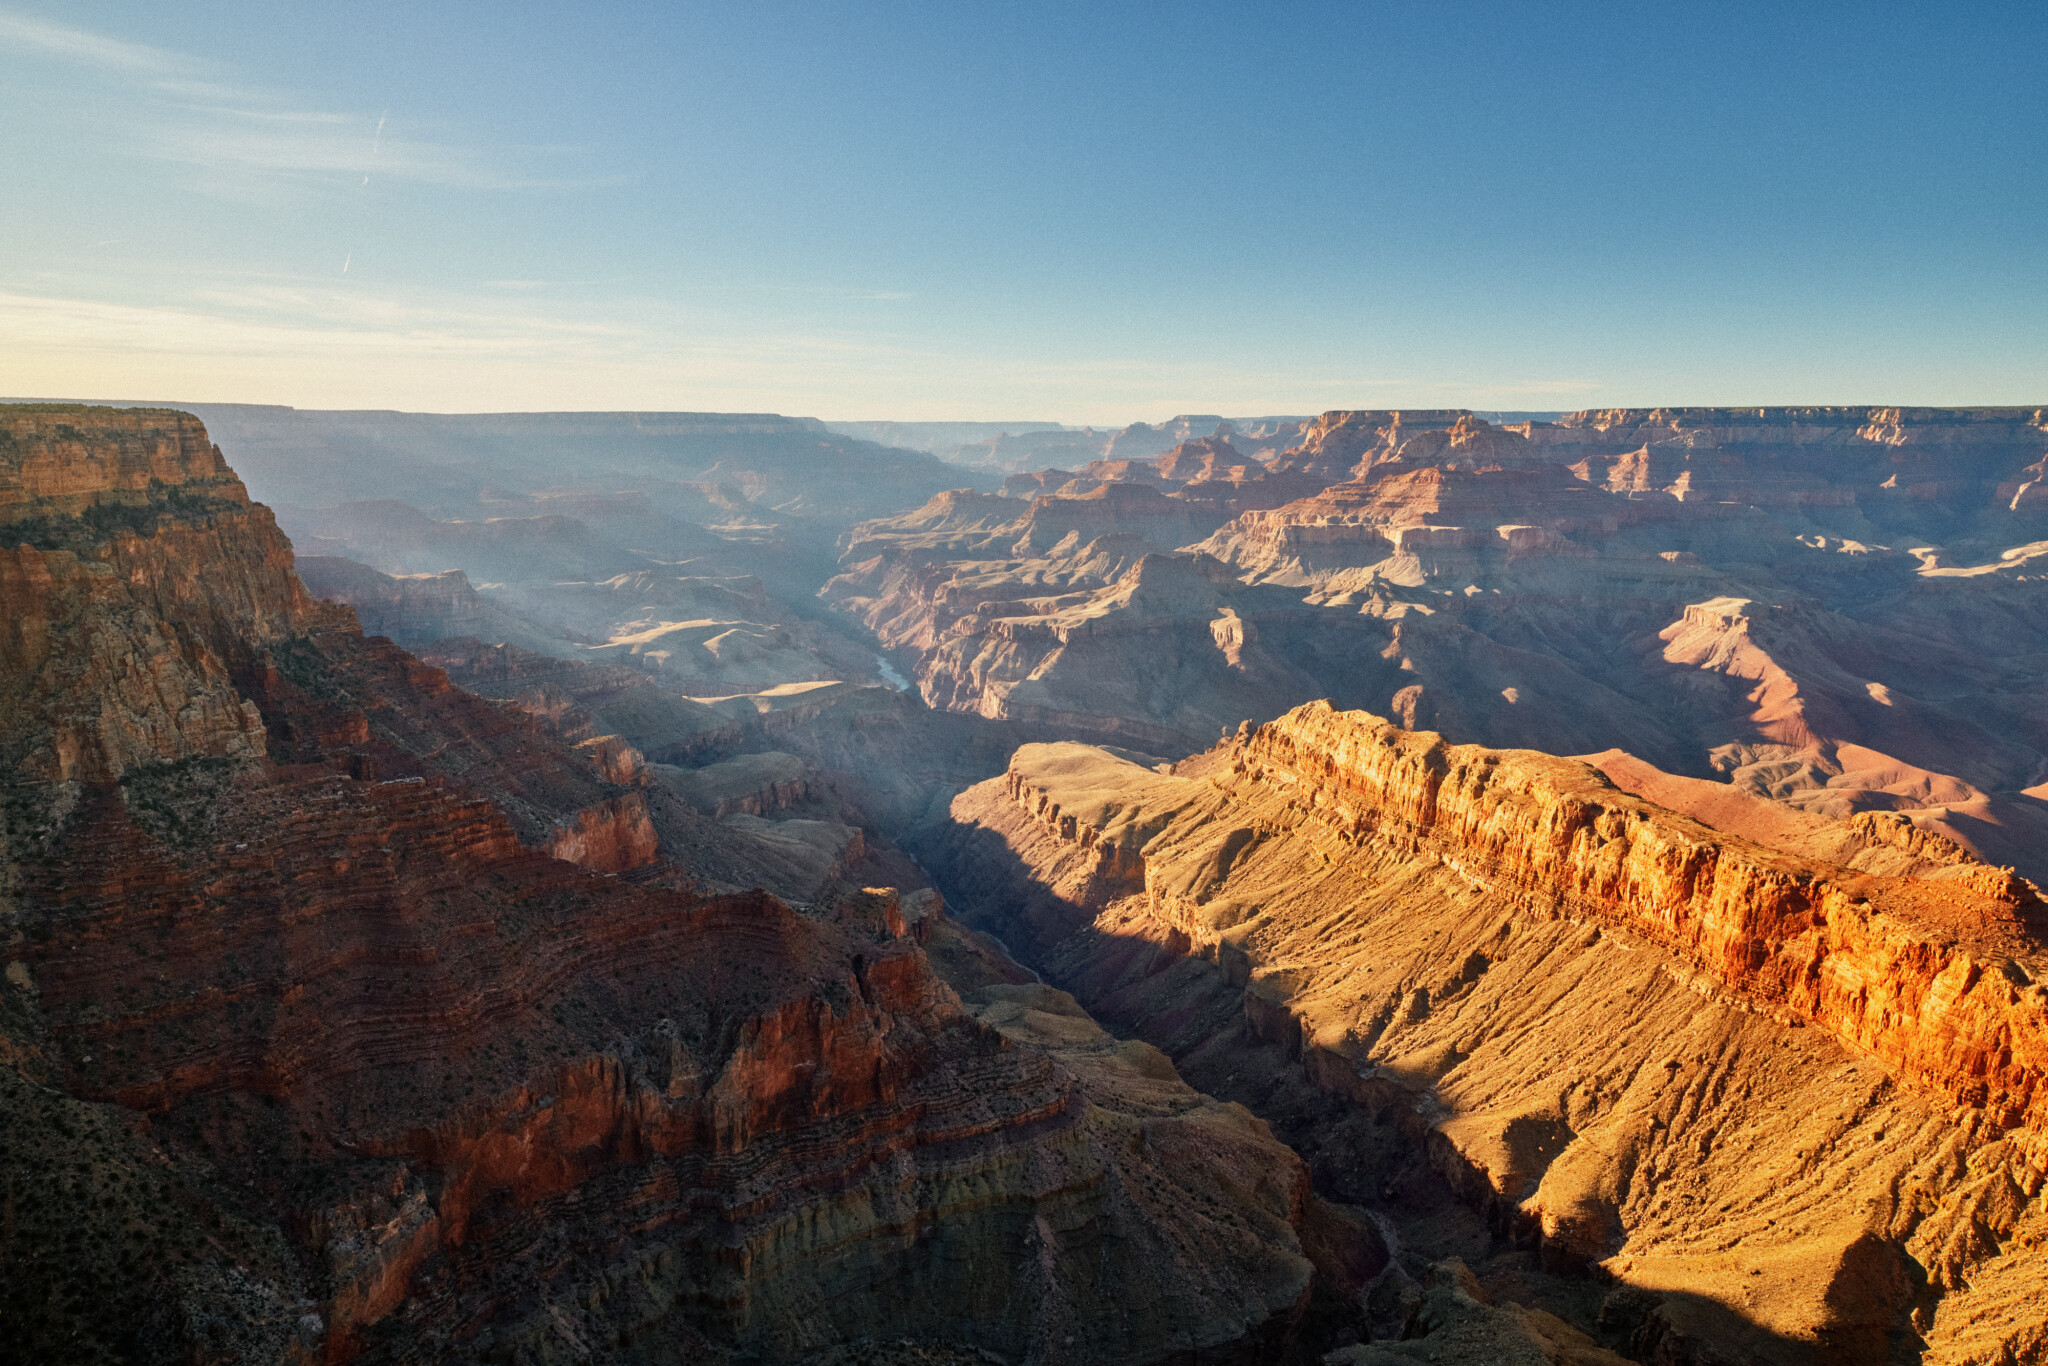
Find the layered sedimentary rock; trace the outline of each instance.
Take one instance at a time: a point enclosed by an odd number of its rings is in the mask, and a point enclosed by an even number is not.
[[[752,574],[676,573],[667,561],[651,568],[648,554],[624,549],[625,544],[647,545],[628,526],[592,530],[563,518],[495,519],[484,523],[433,522],[392,503],[425,530],[418,544],[362,533],[363,505],[289,519],[288,531],[318,525],[325,533],[315,544],[342,548],[348,554],[306,556],[306,581],[315,592],[356,608],[367,630],[415,647],[450,638],[476,639],[564,657],[622,663],[649,671],[675,692],[706,697],[806,680],[877,681],[873,651],[794,615]],[[471,573],[486,575],[482,592],[471,582]],[[347,555],[396,571],[386,574]],[[336,522],[347,513],[355,534]],[[663,555],[682,552],[651,542]]]
[[[1189,520],[1219,522],[1248,509],[1276,506],[1313,492],[1328,481],[1303,471],[1276,472],[1234,447],[1227,425],[1215,436],[1182,442],[1163,454],[1141,458],[1107,458],[1089,462],[1073,472],[1049,470],[1013,476],[1003,484],[1004,496],[1029,498],[1048,495],[1065,499],[1103,498],[1117,484],[1155,490],[1178,501]],[[1145,506],[1151,506],[1134,488],[1122,492]],[[1054,509],[1071,506],[1052,503]]]
[[[833,431],[928,451],[966,468],[1013,474],[1044,470],[1049,466],[1084,465],[1096,460],[1147,461],[1185,442],[1213,438],[1235,441],[1256,458],[1292,444],[1304,424],[1296,417],[1260,417],[1229,420],[1216,415],[1183,414],[1158,424],[1138,422],[1117,430],[1064,427],[1049,423],[827,423]]]
[[[573,644],[564,637],[549,633],[484,599],[461,568],[433,573],[388,575],[344,557],[299,554],[294,560],[302,582],[313,595],[352,607],[366,634],[384,636],[407,646],[453,638],[489,639],[530,649],[563,651]]]
[[[238,646],[259,647],[288,637],[312,612],[267,510],[253,506],[194,418],[150,409],[100,415],[32,407],[9,409],[0,425],[0,513],[9,525],[0,570],[5,635],[0,637],[0,761],[24,779],[70,793],[78,782],[112,780],[136,765],[203,757],[254,757],[265,751],[262,721],[228,681]]]
[[[923,848],[955,899],[1098,1013],[1164,1047],[1197,1082],[1272,1114],[1334,1191],[1379,1209],[1423,1262],[1455,1253],[1483,1272],[1476,1299],[1409,1322],[1444,1360],[1506,1359],[1464,1354],[1483,1302],[1563,1312],[1615,1349],[1653,1360],[1978,1361],[2034,1359],[2048,1342],[2040,1268],[2048,1018],[2040,937],[2048,918],[2033,886],[1929,837],[1862,818],[1834,844],[1853,853],[1892,847],[1919,876],[1867,874],[1783,852],[1827,823],[1811,816],[1767,846],[1647,804],[1573,760],[1461,746],[1318,703],[1166,772],[1079,745],[1027,746],[1004,777],[967,792]],[[1511,1246],[1533,1247],[1548,1268],[1594,1265],[1612,1288],[1585,1299],[1535,1273]],[[1446,1199],[1483,1211],[1497,1237],[1476,1236],[1443,1212]],[[1308,1088],[1346,1102],[1348,1121],[1304,1098]],[[1351,1360],[1405,1362],[1399,1349],[1367,1348]]]
[[[1333,661],[1361,645],[1361,623],[1332,622],[1285,591],[1240,585],[1221,563],[1208,556],[1147,553],[1100,591],[978,604],[920,664],[922,691],[932,705],[1000,719],[1061,727],[1071,734],[1099,736],[1169,754],[1183,754],[1248,715],[1270,715],[1317,688]]]
[[[2039,409],[1616,410],[1498,427],[1458,412],[1328,412],[1267,464],[1266,479],[1304,478],[1327,486],[1277,507],[1250,507],[1178,553],[1196,566],[1219,561],[1238,584],[1188,596],[1170,628],[1127,591],[1135,545],[1101,534],[1086,574],[1006,546],[979,506],[977,532],[941,508],[855,530],[833,596],[896,646],[933,705],[1008,716],[1014,689],[1049,692],[1095,721],[1074,735],[1145,735],[1162,754],[1197,748],[1213,734],[1193,725],[1236,708],[1257,721],[1321,695],[1468,741],[1576,753],[1621,748],[1674,775],[1712,779],[1831,817],[1889,809],[1988,858],[2046,877],[2048,746],[2037,662],[2048,641],[2041,568],[2048,523],[2031,499],[2048,445]],[[1125,660],[1038,625],[1049,618],[1175,637],[1164,656],[1170,689],[1125,687]],[[1234,615],[1270,646],[1270,668],[1229,620]]]
[[[705,895],[674,823],[702,825],[616,737],[564,735],[545,714],[482,700],[299,586],[286,544],[187,416],[158,412],[0,410],[0,590],[10,630],[0,641],[0,737],[12,776],[0,829],[0,1288],[11,1349],[40,1360],[787,1360],[882,1333],[1048,1361],[1153,1361],[1188,1353],[1263,1360],[1297,1347],[1331,1241],[1300,1162],[1251,1118],[1199,1096],[1141,1057],[1149,1089],[965,1007],[926,957],[896,894],[833,881],[802,911],[764,892]]]
[[[1312,473],[1332,482],[1367,474],[1374,466],[1402,461],[1418,465],[1449,450],[1470,451],[1474,456],[1501,455],[1501,444],[1488,424],[1463,410],[1354,410],[1326,412],[1302,428],[1299,442],[1274,458],[1275,468]]]
[[[821,594],[874,631],[885,647],[914,656],[919,691],[931,706],[1184,753],[1248,713],[1267,715],[1314,687],[1309,674],[1284,660],[1315,656],[1321,644],[1288,635],[1289,619],[1309,620],[1294,595],[1240,591],[1213,562],[1166,554],[1248,510],[1279,506],[1326,482],[1303,471],[1278,473],[1243,455],[1222,435],[1183,443],[1154,459],[1099,459],[1073,474],[1059,470],[1005,484],[1019,499],[950,491],[911,513],[861,524],[846,536],[841,573]],[[1150,672],[1174,679],[1173,686],[1130,689],[1135,650],[1147,654]],[[1200,677],[1219,649],[1229,673],[1219,680]]]
[[[677,690],[716,696],[817,679],[881,682],[872,649],[843,630],[819,629],[810,600],[832,569],[834,540],[856,519],[890,513],[972,477],[930,455],[841,436],[814,421],[759,414],[556,414],[432,415],[203,405],[219,440],[303,554],[320,559],[318,592],[360,607],[372,630],[412,647],[455,636],[574,657],[593,651],[659,674]],[[343,567],[343,559],[400,579],[396,586]]]

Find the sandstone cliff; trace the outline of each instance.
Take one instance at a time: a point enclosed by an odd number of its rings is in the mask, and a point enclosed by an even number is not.
[[[1033,424],[980,424],[988,430],[981,438],[949,446],[931,440],[953,424],[829,424],[836,430],[878,439],[913,435],[908,429],[932,428],[932,437],[911,440],[920,449],[932,450],[956,464],[972,469],[1024,475],[1062,465],[1084,466],[1096,461],[1141,462],[1151,460],[1186,442],[1219,438],[1235,442],[1257,461],[1295,442],[1304,423],[1297,417],[1255,417],[1230,420],[1216,415],[1182,414],[1157,424],[1136,422],[1115,431]]]
[[[1085,734],[1089,715],[1106,722],[1100,731],[1183,751],[1247,709],[1245,698],[1204,698],[1191,736],[1162,714],[1121,718],[1097,699],[1030,699],[1011,695],[1016,684],[1043,678],[1044,645],[989,648],[991,634],[1006,641],[1017,633],[1045,635],[1025,619],[1050,617],[1129,584],[1144,558],[1198,540],[1234,517],[1285,504],[1319,490],[1328,480],[1303,470],[1278,471],[1236,449],[1231,430],[1183,441],[1161,455],[1104,457],[1073,471],[1050,470],[1006,480],[1002,499],[960,490],[941,495],[917,510],[856,525],[842,541],[842,571],[820,594],[873,630],[886,648],[917,653],[919,690],[932,705],[1005,719],[1076,725]],[[1090,611],[1108,625],[1114,609]]]
[[[1636,1359],[1852,1362],[2034,1360],[2048,1339],[2034,1246],[2043,1236],[2048,1002],[2038,893],[2010,873],[1883,828],[1848,837],[1837,848],[1904,840],[1921,876],[1853,872],[1715,830],[1620,791],[1589,766],[1536,753],[1482,750],[1315,703],[1167,771],[1073,744],[1025,747],[1006,776],[970,790],[919,847],[970,921],[994,930],[1095,1012],[1163,1047],[1198,1084],[1254,1105],[1309,1155],[1324,1189],[1373,1208],[1398,1231],[1427,1301],[1425,1264],[1455,1255],[1482,1273],[1480,1282],[1406,1321],[1449,1360],[1505,1359],[1468,1354],[1473,1333],[1515,1330],[1529,1352],[1529,1312],[1555,1313]],[[1547,1275],[1590,1266],[1610,1287],[1588,1296]]]
[[[0,410],[5,432],[0,734],[13,775],[0,828],[0,1288],[11,1349],[41,1360],[374,1361],[514,1359],[789,1360],[882,1333],[1047,1361],[1150,1362],[1192,1352],[1249,1361],[1295,1350],[1329,1242],[1300,1161],[1251,1118],[1208,1101],[1143,1059],[1149,1082],[967,1008],[919,947],[932,925],[833,871],[802,910],[763,892],[705,895],[679,828],[720,840],[615,737],[564,735],[547,712],[487,702],[302,590],[275,524],[247,498],[191,418],[156,412]]]
[[[107,781],[140,764],[261,755],[265,744],[260,719],[227,681],[240,653],[286,637],[310,617],[312,606],[292,573],[290,553],[264,508],[253,506],[196,421],[184,414],[140,409],[110,415],[33,407],[9,409],[0,421],[0,512],[10,527],[0,558],[0,690],[0,763],[23,778],[71,793],[79,781]]]
[[[1203,745],[1234,712],[1262,721],[1323,695],[1464,741],[1572,753],[1621,748],[1677,776],[1708,778],[1830,817],[1888,809],[1991,860],[2046,878],[2048,722],[2038,703],[2038,657],[2048,642],[2039,469],[2048,452],[2048,428],[2038,409],[1617,410],[1498,427],[1456,411],[1328,412],[1263,467],[1263,480],[1304,479],[1323,486],[1286,504],[1246,507],[1203,538],[1171,549],[1228,566],[1210,590],[1184,594],[1177,615],[1135,612],[1125,579],[1154,542],[1136,503],[1124,534],[1099,524],[1059,555],[1012,538],[985,499],[968,519],[938,507],[855,529],[829,596],[896,647],[931,705],[995,716],[1038,715],[1071,731],[1178,754]],[[1192,485],[1170,486],[1158,461],[1048,472],[1037,504],[1066,501],[1095,479],[1183,503]],[[1093,635],[1146,632],[1162,687],[1131,689],[1124,655],[1083,645],[1053,622],[1087,622]],[[1230,468],[1214,442],[1185,452],[1188,469]]]

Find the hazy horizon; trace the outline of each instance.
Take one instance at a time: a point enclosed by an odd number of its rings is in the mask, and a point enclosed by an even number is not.
[[[235,3],[197,13],[105,0],[0,7],[0,70],[14,193],[0,227],[0,384],[19,393],[152,394],[319,409],[784,412],[855,421],[964,421],[1031,411],[1093,426],[1190,411],[1304,413],[1349,408],[2026,404],[2048,393],[2047,97],[2033,71],[2048,12],[2020,4],[1655,11],[1598,5],[1411,10],[1391,5],[1055,7],[602,6],[576,14],[382,5],[308,14]]]
[[[2030,410],[2048,407],[2048,402],[1905,404],[1886,400],[1759,403],[1685,404],[1652,401],[1592,404],[1576,408],[1512,409],[1462,403],[1347,405],[1314,411],[1211,413],[1189,410],[1128,416],[1107,423],[1040,418],[993,419],[975,415],[928,418],[726,409],[560,407],[556,408],[439,409],[368,406],[337,408],[229,399],[47,395],[0,395],[0,404],[71,404],[117,407],[285,408],[310,414],[388,414],[429,417],[525,417],[591,415],[759,417],[818,422],[827,426],[983,427],[1008,429],[1012,435],[1054,430],[1111,432],[1139,422],[1159,427],[1185,417],[1212,417],[1231,422],[1311,419],[1329,411],[1465,411],[1487,419],[1514,422],[1564,417],[1580,412],[1606,410],[1787,410],[1810,411],[1880,407],[1946,410]]]

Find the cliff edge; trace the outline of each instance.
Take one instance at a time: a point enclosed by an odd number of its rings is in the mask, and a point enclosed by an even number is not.
[[[1881,1363],[1908,1349],[1930,1363],[2032,1358],[2048,1339],[2033,1248],[2048,1232],[2043,1178],[2048,1022],[2042,906],[2032,884],[1953,849],[1918,848],[1917,877],[1856,871],[1719,831],[1618,789],[1591,765],[1534,752],[1484,750],[1314,702],[1175,766],[1077,745],[1025,746],[1005,776],[969,790],[919,848],[953,900],[1100,1016],[1159,1045],[1199,1086],[1252,1105],[1309,1154],[1321,1189],[1366,1206],[1396,1229],[1418,1279],[1454,1254],[1482,1273],[1481,1299],[1558,1311],[1635,1359]],[[1498,1239],[1562,1273],[1589,1268],[1604,1291],[1543,1290]],[[1834,847],[1881,845],[1890,829],[1853,832]],[[1452,1317],[1427,1330],[1458,1360]],[[1460,1223],[1459,1209],[1480,1214],[1492,1238]]]

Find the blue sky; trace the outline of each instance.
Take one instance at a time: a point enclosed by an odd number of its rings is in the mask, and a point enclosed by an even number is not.
[[[0,392],[440,410],[610,408],[769,410],[846,418],[1126,421],[1183,411],[1304,412],[1347,406],[1576,407],[1652,403],[2048,403],[2048,5],[1039,4],[14,4],[0,0]]]

